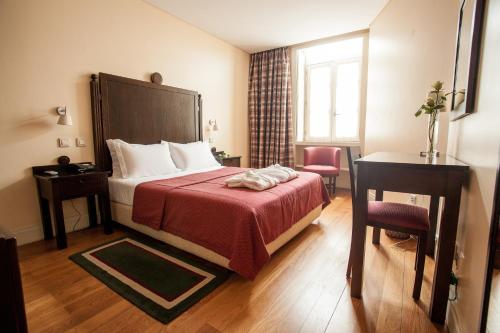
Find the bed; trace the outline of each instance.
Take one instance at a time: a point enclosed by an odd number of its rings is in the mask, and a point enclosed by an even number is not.
[[[234,271],[250,279],[254,278],[268,257],[319,217],[323,207],[330,203],[322,181],[317,175],[305,173],[295,180],[279,185],[273,190],[258,192],[246,189],[231,190],[224,186],[224,179],[245,169],[214,167],[208,169],[185,171],[171,175],[130,179],[109,177],[109,185],[113,221]],[[98,167],[104,170],[112,170],[110,154],[105,140],[118,138],[130,143],[147,144],[157,143],[161,140],[184,143],[202,140],[202,98],[198,92],[101,73],[92,75],[91,87],[95,161]],[[233,228],[231,223],[241,209],[252,216],[247,223],[253,231],[253,239],[245,248],[230,254],[223,252],[224,248],[237,249],[239,240],[230,235],[226,238],[214,239],[210,242],[200,241],[200,227],[208,232]],[[164,199],[170,205],[168,210],[162,208],[158,220],[163,224],[156,227],[136,216],[148,216],[148,207],[168,207],[159,201]],[[192,207],[196,206],[199,214],[208,217],[193,219],[187,210],[176,202],[190,201]],[[173,190],[156,198],[151,191],[159,186],[170,186]],[[219,197],[225,197],[224,206],[231,208],[211,212]],[[266,227],[277,225],[280,216],[279,228],[268,232]],[[142,201],[142,215],[137,213],[141,207],[140,198],[145,197]],[[240,260],[242,256],[246,256],[248,261]],[[240,235],[244,227],[237,230]]]

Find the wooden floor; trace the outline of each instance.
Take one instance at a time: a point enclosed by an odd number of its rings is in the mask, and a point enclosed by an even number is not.
[[[397,245],[383,234],[380,247],[374,247],[368,238],[362,301],[351,299],[349,284],[345,277],[351,229],[351,205],[349,192],[340,192],[322,214],[319,224],[312,225],[276,253],[253,282],[240,277],[235,274],[223,285],[168,325],[163,325],[126,301],[68,259],[68,255],[124,235],[123,230],[106,237],[100,229],[89,230],[73,233],[68,236],[69,248],[61,251],[55,250],[54,242],[38,242],[20,248],[21,265],[24,287],[28,321],[30,332],[211,332],[438,332],[445,331],[444,327],[433,325],[427,315],[434,261],[427,258],[421,301],[416,304],[411,297],[414,275],[415,242],[411,240]]]

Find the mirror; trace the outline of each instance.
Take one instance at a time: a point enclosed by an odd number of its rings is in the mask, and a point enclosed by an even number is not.
[[[453,112],[451,114],[453,120],[461,118],[473,112],[474,112],[475,99],[479,69],[479,62],[481,45],[481,40],[484,12],[486,0],[461,0],[456,44],[455,63],[453,85],[453,91],[451,103],[451,108]]]
[[[494,202],[490,229],[489,248],[489,253],[486,280],[481,327],[481,332],[500,332],[500,230],[500,165],[497,171],[497,176],[495,188]]]

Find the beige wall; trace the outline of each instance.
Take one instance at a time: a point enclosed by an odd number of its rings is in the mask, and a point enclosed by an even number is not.
[[[425,99],[431,83],[437,80],[445,80],[445,88],[450,90],[452,78],[458,4],[458,0],[391,0],[370,26],[367,111],[366,118],[365,151],[368,153],[376,151],[390,151],[413,152],[425,151],[426,145],[426,131],[427,117],[414,118],[414,114]],[[441,114],[439,149],[445,152],[447,137],[447,114]]]
[[[365,154],[378,151],[415,152],[426,151],[427,116],[417,118],[413,115],[424,101],[431,84],[438,80],[445,81],[445,89],[450,90],[452,86],[453,66],[456,33],[458,4],[458,0],[391,0],[370,25],[365,145]],[[438,150],[446,153],[448,113],[441,113]],[[385,199],[389,201],[408,202],[409,196],[386,192]],[[418,196],[418,205],[428,206],[429,197]]]
[[[479,85],[477,94],[478,98],[476,108],[477,112],[465,118],[450,123],[448,143],[448,152],[471,166],[468,184],[463,193],[459,233],[457,241],[465,257],[458,262],[459,292],[458,302],[452,304],[450,311],[450,326],[461,332],[477,332],[479,328],[484,284],[484,275],[486,264],[488,237],[492,211],[496,170],[499,162],[500,126],[500,118],[498,96],[500,84],[498,55],[500,54],[500,1],[488,1],[484,34]]]
[[[248,156],[247,105],[248,54],[197,29],[144,2],[137,0],[81,0],[77,1],[53,0],[36,1],[2,0],[0,4],[0,129],[0,154],[2,161],[0,176],[0,224],[17,235],[20,243],[41,238],[39,211],[35,191],[35,184],[30,171],[30,166],[54,163],[56,156],[67,155],[74,161],[93,160],[93,152],[89,84],[89,75],[100,71],[133,78],[147,80],[150,73],[157,71],[163,74],[165,84],[199,91],[204,97],[204,125],[212,118],[216,118],[221,130],[214,134],[214,145],[234,155],[243,155],[243,164],[246,165]],[[73,117],[73,126],[57,126],[54,107],[65,104]],[[76,220],[76,214],[66,202],[67,227],[71,228]],[[57,137],[72,138],[72,148],[57,148]],[[87,148],[75,148],[74,137],[86,138]],[[77,207],[82,213],[87,210],[82,200],[76,200]],[[87,225],[86,212],[80,226]]]

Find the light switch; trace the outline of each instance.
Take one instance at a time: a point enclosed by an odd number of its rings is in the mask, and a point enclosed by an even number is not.
[[[84,139],[82,138],[76,138],[76,146],[79,147],[85,147],[86,145],[86,143]]]
[[[66,147],[70,147],[70,139],[68,138],[59,138],[58,141],[58,146],[62,148]]]

